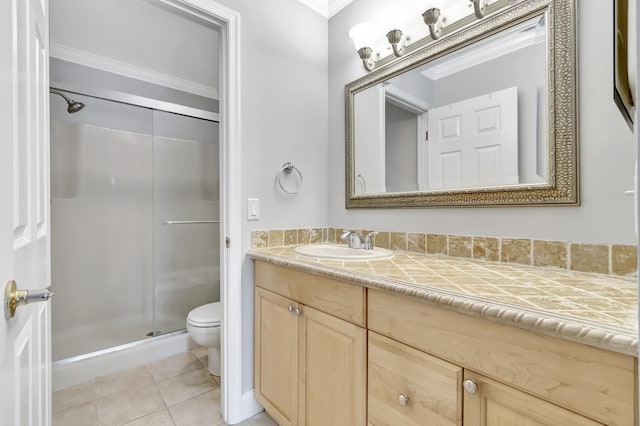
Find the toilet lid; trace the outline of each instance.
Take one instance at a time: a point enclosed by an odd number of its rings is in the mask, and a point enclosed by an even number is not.
[[[188,315],[187,321],[194,326],[200,326],[207,327],[218,326],[220,323],[220,319],[222,315],[222,304],[218,301],[213,303],[206,304],[192,310]]]

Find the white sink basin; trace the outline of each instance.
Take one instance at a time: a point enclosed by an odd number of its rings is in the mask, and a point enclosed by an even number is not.
[[[352,249],[345,245],[331,244],[311,244],[294,248],[297,254],[311,257],[340,260],[371,260],[388,259],[394,256],[392,251],[382,248],[375,248],[371,250],[357,249]]]

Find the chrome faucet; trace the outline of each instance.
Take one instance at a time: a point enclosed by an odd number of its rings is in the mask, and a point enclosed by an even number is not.
[[[348,247],[351,248],[357,249],[362,248],[362,239],[361,235],[354,231],[348,230],[344,230],[343,234],[341,235],[341,239],[343,240],[347,240],[348,242]]]
[[[358,233],[354,231],[349,230],[345,230],[341,236],[342,240],[348,239],[348,244],[349,248],[353,248],[357,249],[360,248],[366,250],[372,250],[374,247],[372,242],[371,237],[379,233],[377,232],[369,232],[364,239],[364,243],[362,236]]]
[[[374,248],[373,243],[371,239],[371,237],[378,234],[377,230],[373,232],[370,232],[366,235],[364,243],[362,246],[363,249],[367,250],[371,250]]]

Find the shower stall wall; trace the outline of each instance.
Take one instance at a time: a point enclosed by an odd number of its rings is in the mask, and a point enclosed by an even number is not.
[[[184,329],[188,312],[196,306],[219,300],[220,285],[219,276],[219,196],[218,123],[211,121],[75,94],[73,98],[87,105],[80,113],[68,114],[60,97],[51,97],[51,155],[52,283],[57,296],[52,304],[52,359],[56,361],[85,355],[163,334]]]

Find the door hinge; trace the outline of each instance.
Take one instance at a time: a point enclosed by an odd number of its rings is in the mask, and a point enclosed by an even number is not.
[[[429,132],[427,131],[425,131],[425,141],[428,141],[429,139]]]
[[[231,238],[227,237],[226,236],[225,241],[226,248],[229,248],[230,246],[230,239]]]

